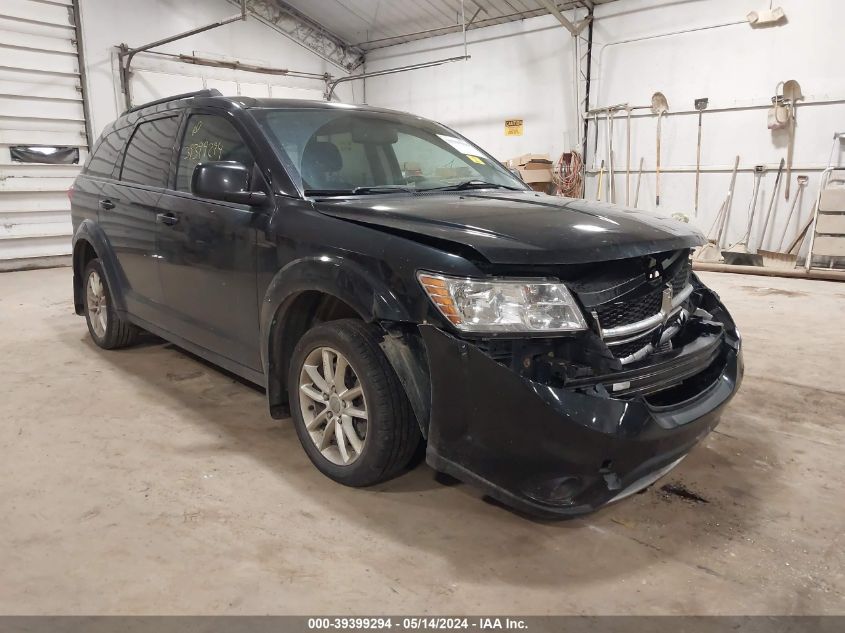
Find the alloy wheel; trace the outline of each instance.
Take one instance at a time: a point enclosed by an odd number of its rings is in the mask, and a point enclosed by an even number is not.
[[[96,270],[92,270],[88,277],[86,287],[88,317],[95,334],[101,339],[105,337],[108,323],[107,302],[107,298],[103,281],[99,274]]]
[[[301,369],[299,382],[301,411],[307,432],[323,456],[333,464],[344,466],[354,463],[362,454],[367,435],[368,411],[360,379],[346,357],[338,351],[329,347],[318,347],[309,353]]]

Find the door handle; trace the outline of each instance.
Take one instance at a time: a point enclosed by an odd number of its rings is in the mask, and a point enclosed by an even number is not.
[[[101,209],[106,210],[111,210],[115,208],[116,204],[109,199],[104,199],[99,201],[99,205]]]
[[[160,213],[156,215],[156,222],[170,226],[176,225],[179,221],[179,218],[172,213]]]

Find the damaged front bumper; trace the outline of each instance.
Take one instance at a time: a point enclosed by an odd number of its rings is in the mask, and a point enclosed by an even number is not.
[[[456,338],[431,325],[420,326],[429,364],[431,380],[431,407],[426,461],[435,469],[477,486],[491,496],[522,511],[545,517],[568,517],[587,513],[646,487],[677,464],[718,423],[721,412],[738,388],[743,372],[740,337],[729,314],[714,293],[702,287],[699,298],[708,319],[682,347],[640,366],[563,381],[527,378],[519,361],[509,366],[474,343]]]

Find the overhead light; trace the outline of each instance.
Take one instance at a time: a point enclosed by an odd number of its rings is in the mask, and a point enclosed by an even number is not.
[[[748,22],[753,26],[769,26],[777,24],[785,20],[786,16],[784,10],[780,7],[775,8],[750,12],[747,16]]]

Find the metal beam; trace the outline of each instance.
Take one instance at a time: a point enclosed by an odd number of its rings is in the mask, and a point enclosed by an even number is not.
[[[196,55],[167,53],[151,51],[149,53],[178,62],[211,67],[224,68],[241,71],[262,74],[287,76],[291,77],[317,80],[325,82],[330,80],[330,76],[326,73],[317,73],[293,70],[286,68],[262,66],[241,62],[235,59],[231,60],[211,59]]]
[[[242,8],[239,13],[224,19],[164,38],[145,45],[133,48],[129,48],[125,43],[120,45],[118,55],[120,67],[120,80],[126,108],[132,108],[130,85],[130,69],[133,58],[139,53],[197,34],[237,21],[247,19],[245,0],[241,0],[237,3]]]
[[[584,79],[584,94],[582,104],[579,104],[579,113],[589,111],[592,68],[592,55],[594,32],[594,22],[590,20],[586,41],[586,50],[578,60],[579,82]],[[582,196],[586,198],[586,171],[589,129],[589,118],[584,114],[581,130],[582,160]],[[577,50],[583,41],[584,37],[579,36],[574,39]],[[593,9],[590,7],[588,18],[593,17]]]
[[[351,72],[363,64],[363,53],[361,49],[348,43],[282,0],[245,0],[247,9],[254,17],[268,26],[346,72]],[[229,0],[230,3],[236,4],[239,0]]]
[[[592,19],[589,17],[575,24],[565,17],[561,11],[558,8],[553,0],[538,0],[538,2],[548,10],[551,14],[555,16],[562,25],[569,31],[572,36],[577,37]]]

